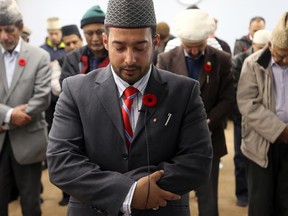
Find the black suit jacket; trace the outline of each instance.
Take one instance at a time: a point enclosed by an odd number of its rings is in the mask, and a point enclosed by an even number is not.
[[[210,119],[209,128],[212,133],[213,154],[215,158],[219,158],[228,153],[227,150],[224,130],[225,126],[225,122],[233,110],[235,98],[234,99],[233,78],[231,71],[231,56],[225,52],[216,49],[208,45],[206,46],[202,70],[200,73],[199,79],[201,91],[201,96],[204,103],[208,118]],[[188,76],[188,70],[186,64],[184,52],[182,46],[179,46],[167,52],[159,54],[157,66],[162,69],[168,70],[177,74]],[[211,63],[211,70],[208,74],[204,69],[204,65],[209,62]]]
[[[129,154],[126,147],[123,123],[118,92],[109,64],[105,69],[98,69],[86,75],[79,75],[63,80],[63,91],[57,103],[53,125],[49,137],[47,156],[50,178],[53,183],[72,196],[68,209],[69,215],[117,215],[132,184],[140,178],[147,175],[147,145],[149,145],[149,163],[151,172],[162,169],[165,173],[158,183],[161,188],[182,195],[182,199],[178,201],[168,202],[168,206],[155,211],[150,210],[142,211],[133,211],[133,215],[189,215],[189,198],[187,193],[207,181],[211,170],[212,147],[206,120],[206,115],[199,91],[199,83],[186,77],[173,74],[153,67],[145,92],[153,94],[157,97],[157,105],[148,108],[143,105],[134,134],[134,138]],[[169,123],[165,126],[168,117],[168,113],[172,114]]]

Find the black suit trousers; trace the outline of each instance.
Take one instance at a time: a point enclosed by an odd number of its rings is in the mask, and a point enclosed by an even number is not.
[[[248,216],[288,216],[288,158],[288,145],[284,143],[277,144],[271,144],[268,153],[268,168],[263,168],[258,165],[252,161],[248,159],[248,173],[247,171],[248,179],[249,205],[248,212]]]
[[[217,216],[219,215],[218,204],[218,187],[219,173],[219,169],[220,159],[215,157],[212,161],[212,167],[210,177],[207,183],[199,187],[195,190],[198,202],[198,206],[199,216]]]
[[[10,142],[9,137],[7,131],[4,143],[3,148],[0,155],[0,216],[8,216],[8,205],[10,197],[12,186],[12,182],[15,181],[18,188],[21,200],[20,200],[22,211],[23,216],[41,216],[40,199],[41,177],[41,162],[32,164],[24,165],[19,164],[15,159],[13,153]]]

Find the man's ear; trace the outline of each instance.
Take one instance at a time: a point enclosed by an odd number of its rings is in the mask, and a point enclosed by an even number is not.
[[[159,44],[160,40],[160,35],[158,34],[157,33],[154,37],[153,44],[154,50],[156,50]]]
[[[21,32],[23,31],[24,25],[23,21],[20,21],[18,27]]]
[[[107,51],[108,51],[108,37],[106,33],[103,33],[103,35],[102,39],[103,37],[102,41],[104,46]]]

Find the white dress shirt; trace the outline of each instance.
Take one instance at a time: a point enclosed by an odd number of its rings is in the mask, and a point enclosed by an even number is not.
[[[150,64],[150,68],[147,74],[138,81],[132,85],[134,86],[133,87],[137,88],[139,92],[138,93],[137,95],[133,100],[131,111],[130,121],[133,133],[136,127],[139,115],[139,111],[141,108],[142,104],[142,100],[151,72],[151,66]],[[137,183],[136,181],[131,187],[123,203],[121,211],[124,213],[124,216],[128,216],[131,215],[131,204],[135,189],[136,189]],[[112,65],[111,68],[114,80],[118,89],[120,103],[123,104],[124,102],[124,96],[123,94],[126,88],[130,86],[127,82],[121,79],[114,71]]]
[[[2,53],[4,57],[4,61],[8,88],[10,88],[12,81],[15,69],[16,64],[18,64],[18,61],[17,61],[19,57],[21,46],[21,42],[22,40],[20,36],[18,43],[15,48],[11,53],[7,51],[2,47],[1,48]],[[4,129],[9,129],[9,127],[8,123],[9,123],[11,119],[11,116],[13,109],[12,107],[11,109],[9,109],[5,116],[4,122],[7,123],[1,127]]]

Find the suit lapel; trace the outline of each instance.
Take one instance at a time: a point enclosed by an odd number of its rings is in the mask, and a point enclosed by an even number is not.
[[[160,78],[158,70],[154,67],[152,67],[152,72],[149,79],[147,86],[145,90],[145,94],[153,94],[155,95],[157,99],[157,103],[156,105],[152,107],[148,107],[143,104],[142,105],[141,110],[145,111],[143,113],[142,111],[139,115],[136,128],[135,127],[134,137],[133,141],[134,141],[148,122],[160,106],[160,105],[164,99],[167,92],[166,88],[164,87]],[[145,114],[146,116],[146,122],[145,119]]]
[[[110,66],[109,66],[101,73],[104,75],[96,80],[96,87],[94,91],[96,96],[97,96],[116,128],[123,140],[123,143],[125,143],[124,128],[121,111],[119,100],[118,91],[117,87],[113,78]],[[145,120],[145,113],[140,112],[138,119],[136,128],[134,132],[134,141],[152,116],[160,106],[167,93],[167,91],[163,85],[161,80],[159,76],[159,73],[155,67],[152,67],[152,72],[145,90],[145,94],[150,94],[148,93],[154,94],[157,98],[157,104],[152,107],[147,107],[143,104],[141,110],[146,110],[146,123]],[[119,109],[115,109],[116,106]],[[109,89],[109,91],[106,90]]]
[[[0,81],[2,88],[1,86],[1,90],[3,88],[6,94],[8,91],[8,87],[6,73],[4,61],[4,55],[3,57],[2,52],[0,52],[0,66],[1,64],[0,71]]]
[[[28,51],[26,48],[26,44],[22,42],[21,45],[21,49],[19,54],[19,58],[17,59],[13,76],[10,88],[9,89],[7,97],[11,96],[10,95],[13,91],[15,87],[16,87],[19,80],[23,73],[25,67],[27,67],[27,65],[21,66],[19,64],[19,59],[24,59],[26,62],[27,64],[29,58]]]
[[[109,66],[102,72],[103,76],[95,82],[97,83],[96,84],[95,93],[99,99],[110,118],[113,123],[117,129],[118,132],[121,136],[124,142],[125,142],[123,122],[121,112],[117,87],[113,78],[110,66]]]
[[[188,76],[189,76],[188,70],[186,62],[186,58],[184,54],[183,47],[181,46],[179,46],[174,53],[174,58],[172,58],[172,61],[176,61],[171,64],[172,66],[175,65],[172,69],[168,69],[171,70],[171,71],[181,75]]]
[[[208,76],[212,76],[210,75],[212,74],[214,69],[213,65],[215,65],[215,59],[213,50],[209,49],[208,44],[205,50],[205,56],[203,64],[202,71],[201,70],[199,79],[200,85],[201,90],[202,88],[205,83],[207,84],[207,79],[208,81],[211,77],[208,78]],[[204,69],[204,67],[209,61],[211,63],[212,68],[210,72],[206,72]]]

